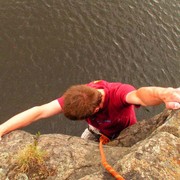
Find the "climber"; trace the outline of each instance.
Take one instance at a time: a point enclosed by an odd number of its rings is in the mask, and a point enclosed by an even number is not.
[[[98,140],[99,134],[103,134],[112,140],[112,139],[116,138],[123,129],[136,123],[137,121],[135,112],[135,108],[139,108],[141,106],[153,106],[158,105],[164,103],[167,109],[180,109],[180,88],[176,88],[168,87],[167,88],[150,86],[148,87],[143,87],[136,89],[131,85],[118,82],[108,82],[104,80],[100,80],[98,81],[94,81],[87,84],[79,85],[75,85],[66,90],[64,94],[60,97],[46,104],[41,105],[33,107],[14,116],[0,125],[0,137],[8,133],[13,130],[21,128],[41,119],[46,118],[62,113],[68,118],[76,121],[81,120],[85,120],[88,124],[88,128],[83,132],[81,138],[89,139]]]

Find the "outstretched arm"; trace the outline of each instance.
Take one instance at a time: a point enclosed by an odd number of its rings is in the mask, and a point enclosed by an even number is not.
[[[52,116],[62,112],[62,109],[57,100],[55,100],[51,102],[40,106],[36,106],[18,114],[14,116],[2,124],[0,126],[0,137],[5,134],[16,129],[26,126],[38,120]]]
[[[180,88],[174,88],[168,87],[170,88],[156,87],[143,87],[131,92],[127,94],[126,99],[127,102],[131,104],[138,104],[144,106],[151,106],[158,105],[162,103],[165,103],[166,108],[171,109],[179,109],[180,107]]]

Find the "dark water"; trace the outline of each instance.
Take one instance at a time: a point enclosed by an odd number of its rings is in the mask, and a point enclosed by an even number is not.
[[[0,95],[0,122],[3,122],[13,115],[35,105],[43,104],[56,98],[63,93],[66,88],[73,84],[86,83],[92,80],[101,79],[105,79],[109,81],[119,81],[132,84],[137,87],[153,85],[160,86],[172,86],[176,87],[180,86],[180,44],[179,40],[180,32],[180,0],[128,0],[124,1],[114,0],[75,0],[37,0],[0,0]],[[75,123],[67,120],[61,115],[34,123],[25,129],[33,133],[39,131],[42,133],[62,133],[76,135],[80,135],[86,125],[82,122]],[[137,113],[138,119],[148,118],[155,114],[159,113],[165,106],[161,106],[158,108],[141,108]]]

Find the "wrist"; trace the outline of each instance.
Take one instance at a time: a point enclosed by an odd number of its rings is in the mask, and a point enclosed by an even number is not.
[[[158,96],[159,98],[160,99],[164,102],[168,101],[167,100],[167,99],[171,93],[172,93],[173,89],[172,87],[167,87],[169,88],[161,88],[158,95],[160,96]]]
[[[3,126],[1,124],[0,127],[0,137],[4,135],[5,134],[5,130]]]

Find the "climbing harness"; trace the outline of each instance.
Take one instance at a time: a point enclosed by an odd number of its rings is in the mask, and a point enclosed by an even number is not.
[[[117,172],[107,163],[105,155],[103,149],[103,144],[106,144],[110,141],[109,138],[102,134],[99,140],[99,147],[101,156],[101,160],[102,164],[108,172],[118,180],[125,180],[121,175],[120,176],[118,172]]]

